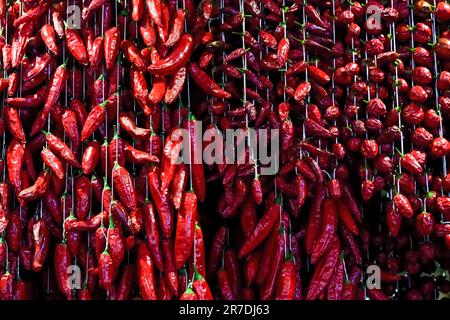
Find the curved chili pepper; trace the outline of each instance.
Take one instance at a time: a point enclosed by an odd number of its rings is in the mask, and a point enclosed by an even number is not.
[[[186,78],[186,69],[187,68],[183,67],[177,71],[173,74],[168,85],[167,86],[166,91],[164,95],[164,102],[169,105],[173,103],[179,96],[181,92],[183,89]]]
[[[125,114],[121,114],[119,118],[120,124],[122,129],[124,129],[133,139],[138,140],[148,140],[151,134],[151,130],[137,127],[136,123],[132,119],[132,118]]]
[[[109,104],[109,100],[107,100],[99,104],[92,108],[84,123],[81,134],[81,141],[87,140],[100,126],[103,123],[106,116],[106,108]]]
[[[44,132],[46,140],[51,151],[52,151],[60,158],[61,158],[76,168],[81,169],[81,166],[73,153],[67,145],[57,137],[51,133],[45,132]]]
[[[50,176],[48,172],[49,171],[43,170],[39,175],[37,179],[32,186],[22,190],[18,195],[18,199],[23,205],[28,202],[33,201],[42,197],[47,191],[49,187],[49,182]]]
[[[164,44],[165,46],[170,47],[174,46],[180,39],[184,29],[184,25],[186,13],[183,9],[178,9],[172,23],[171,29],[167,40]]]
[[[31,94],[27,96],[21,97],[17,97],[9,98],[5,99],[5,103],[6,103],[12,107],[17,108],[36,108],[42,105],[44,102],[46,98],[46,93],[47,91],[45,86],[44,86],[40,88],[33,94]]]
[[[146,69],[146,63],[139,50],[134,43],[128,40],[123,40],[121,43],[121,48],[124,54],[125,58],[139,70],[141,71],[145,71]]]
[[[347,184],[342,184],[342,190],[344,199],[348,207],[357,221],[358,223],[362,223],[362,217],[361,212],[359,208],[359,206],[351,189]]]
[[[163,99],[166,92],[166,80],[164,76],[159,75],[155,75],[153,81],[153,85],[151,90],[148,96],[148,101],[152,104],[156,104],[160,103]]]
[[[354,218],[347,205],[342,199],[336,201],[338,212],[339,219],[347,228],[350,231],[355,235],[359,235],[359,229],[354,219]]]
[[[187,34],[183,34],[176,46],[169,55],[162,59],[152,64],[148,67],[148,71],[153,74],[162,75],[167,75],[172,74],[179,70],[182,67],[184,67],[189,59],[193,49],[193,39],[191,35]]]
[[[280,66],[284,66],[286,62],[289,55],[290,45],[289,39],[287,38],[282,38],[279,42],[277,48],[277,57],[279,65]]]
[[[65,170],[62,163],[55,154],[48,149],[49,148],[44,148],[41,152],[41,157],[46,166],[48,166],[53,172],[60,180],[64,179],[65,175]]]
[[[26,82],[35,77],[45,70],[45,69],[49,64],[52,60],[51,54],[45,53],[44,54],[37,56],[30,64],[26,69],[22,71],[22,77],[24,82]]]
[[[195,63],[190,63],[187,67],[189,74],[198,86],[207,94],[213,95],[217,98],[221,99],[223,98],[227,99],[231,97],[231,94],[226,91],[222,90],[200,67]]]
[[[279,217],[281,208],[281,199],[279,195],[276,200],[266,211],[263,216],[258,223],[252,233],[244,242],[241,247],[239,251],[239,257],[243,257],[249,253],[259,245],[269,234],[272,230]]]

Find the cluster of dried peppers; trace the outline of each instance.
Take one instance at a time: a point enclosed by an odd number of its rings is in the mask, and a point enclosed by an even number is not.
[[[2,97],[0,127],[3,138],[0,191],[0,299],[110,299],[183,299],[187,300],[236,299],[325,299],[334,300],[441,299],[449,296],[450,238],[450,180],[446,160],[450,147],[445,128],[450,115],[450,6],[446,1],[428,0],[355,1],[339,0],[117,0],[26,0],[15,2],[0,0],[1,93]],[[195,132],[199,125],[212,136],[230,129],[240,129],[237,141],[247,143],[243,149],[244,163],[220,161],[212,164],[202,162],[177,163],[184,143],[172,137],[179,128],[189,131],[189,149],[182,151],[193,159],[211,144]],[[274,174],[263,174],[267,166],[250,147],[252,129],[268,129],[269,135],[257,137],[259,145],[271,146],[274,132],[279,132]],[[372,264],[378,268],[381,287],[367,286]]]

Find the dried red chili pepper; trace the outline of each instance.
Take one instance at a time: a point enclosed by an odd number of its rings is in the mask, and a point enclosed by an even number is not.
[[[156,294],[155,281],[153,270],[153,262],[151,258],[149,249],[147,245],[143,241],[137,246],[137,261],[138,279],[139,287],[141,292],[141,296],[143,300],[157,300]]]
[[[325,254],[316,267],[307,292],[306,300],[313,300],[318,298],[324,291],[330,280],[336,265],[339,259],[340,251],[341,247],[338,239],[334,239],[333,243],[329,249]]]
[[[184,34],[179,41],[176,46],[169,55],[162,59],[152,64],[148,68],[148,72],[159,75],[167,75],[172,74],[179,70],[180,68],[185,66],[192,52],[193,46],[193,40],[192,36],[188,34]]]
[[[69,275],[67,271],[70,265],[72,265],[72,255],[71,257],[67,244],[64,242],[62,242],[57,244],[55,248],[54,259],[54,267],[56,278],[57,284],[59,288],[65,295],[68,300],[72,300],[72,294],[71,290],[68,285],[68,279]]]
[[[327,251],[335,237],[337,232],[338,215],[338,211],[334,200],[330,198],[325,199],[322,205],[322,215],[320,232],[317,239],[312,252],[311,259],[311,263],[314,263]]]
[[[163,192],[160,191],[160,184],[156,167],[151,167],[148,174],[148,180],[150,192],[154,201],[156,208],[158,212],[163,233],[165,237],[169,237],[172,233],[173,225],[173,211],[169,201],[167,191]]]
[[[243,257],[249,253],[259,245],[269,234],[273,228],[276,222],[279,217],[281,208],[281,199],[279,195],[276,200],[266,211],[263,216],[258,223],[253,232],[244,242],[241,247],[239,251],[239,257]]]
[[[52,133],[44,132],[46,140],[48,144],[49,149],[55,153],[55,155],[64,160],[76,168],[81,169],[81,166],[73,153],[67,145]]]
[[[220,99],[224,98],[227,99],[231,97],[231,94],[223,90],[195,63],[190,63],[187,67],[189,74],[198,86],[206,93],[214,96]]]

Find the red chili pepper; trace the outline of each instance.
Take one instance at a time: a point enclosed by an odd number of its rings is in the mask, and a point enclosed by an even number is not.
[[[41,27],[40,31],[40,35],[44,43],[47,47],[54,55],[58,55],[58,47],[56,41],[56,36],[54,27],[48,24],[45,24]]]
[[[276,200],[266,211],[263,216],[258,223],[253,232],[244,242],[239,251],[239,257],[245,256],[257,247],[269,234],[273,228],[276,222],[279,217],[281,208],[281,199],[279,195]]]
[[[46,140],[48,144],[49,149],[55,153],[59,158],[61,158],[76,168],[81,169],[81,166],[73,153],[67,145],[57,137],[51,133],[45,132],[44,132]]]
[[[89,60],[87,50],[81,37],[77,31],[73,29],[67,28],[65,30],[66,42],[66,46],[68,50],[71,54],[79,63],[83,65],[87,65],[89,64]]]
[[[8,225],[6,229],[6,239],[8,244],[8,248],[11,250],[16,251],[20,249],[22,234],[22,226],[21,215],[23,214],[20,209],[15,209],[11,211],[10,210],[8,220]]]
[[[185,292],[181,295],[180,300],[199,300],[198,296],[197,295],[192,289],[193,288],[187,288]]]
[[[277,300],[293,300],[296,288],[296,270],[295,265],[291,258],[283,262],[280,268],[276,287],[275,298]]]
[[[289,55],[290,47],[290,43],[288,38],[283,38],[279,41],[277,49],[277,56],[278,62],[280,67],[284,66],[286,62]]]
[[[65,170],[62,163],[55,154],[48,149],[49,148],[44,148],[41,152],[41,157],[46,166],[48,166],[53,172],[60,180],[64,179],[65,175]]]
[[[104,121],[106,116],[106,108],[109,104],[109,100],[107,100],[99,104],[92,108],[84,123],[81,134],[81,141],[85,141],[97,130]]]
[[[33,223],[33,257],[32,268],[33,272],[39,272],[42,270],[43,266],[46,261],[48,253],[50,246],[50,235],[45,223],[41,218]]]
[[[343,195],[345,202],[352,213],[354,217],[357,221],[358,223],[362,223],[362,217],[361,212],[359,208],[359,205],[351,189],[348,185],[344,183],[344,184],[341,185],[342,189]]]
[[[123,40],[121,43],[121,48],[123,52],[126,59],[132,64],[140,71],[144,72],[146,69],[146,63],[139,50],[134,43],[128,40]]]
[[[104,50],[104,54],[106,66],[107,70],[111,70],[113,68],[120,51],[120,44],[121,36],[120,31],[117,27],[113,27],[105,31]]]
[[[173,211],[169,201],[167,191],[163,192],[160,191],[160,184],[156,167],[151,167],[148,176],[148,180],[150,192],[155,203],[156,208],[158,212],[164,236],[169,238],[172,233],[173,225]]]
[[[70,265],[72,265],[72,258],[69,251],[67,244],[64,242],[62,242],[57,244],[55,248],[54,261],[54,269],[56,277],[57,284],[60,290],[64,293],[68,300],[72,300],[72,294],[71,290],[68,286],[68,279],[69,275],[67,271]]]
[[[112,171],[112,176],[114,184],[115,189],[118,193],[119,197],[128,210],[136,210],[137,208],[136,194],[132,179],[128,171],[123,167],[116,163]]]
[[[222,90],[200,67],[195,63],[191,63],[187,66],[189,74],[198,86],[207,94],[212,95],[217,98],[222,99],[222,98],[227,99],[231,97],[231,94],[226,91]]]
[[[48,115],[56,104],[63,89],[66,81],[68,77],[68,72],[65,64],[59,66],[53,74],[49,85],[46,99],[45,104],[40,115],[35,121],[31,130],[30,134],[31,136],[35,135],[43,128]]]
[[[7,127],[12,136],[21,142],[24,143],[26,142],[25,132],[24,131],[20,117],[19,112],[17,109],[7,106],[6,105],[3,109],[5,120]]]
[[[182,67],[184,67],[189,59],[193,49],[193,40],[192,36],[188,34],[184,34],[179,41],[176,46],[169,55],[162,59],[152,64],[148,67],[148,72],[159,75],[167,75],[172,74],[179,70]]]
[[[12,300],[14,295],[13,286],[14,276],[9,272],[11,271],[7,270],[6,271],[0,278],[0,295],[3,301],[4,300]]]
[[[101,148],[98,142],[94,140],[95,141],[90,141],[86,147],[82,158],[82,166],[83,172],[86,176],[87,175],[91,174],[94,170],[98,163],[100,158],[100,150]]]
[[[179,96],[181,93],[182,89],[183,89],[186,78],[186,69],[187,68],[183,67],[173,74],[168,85],[167,86],[166,91],[164,95],[164,102],[169,105],[173,103]]]
[[[223,300],[235,300],[236,298],[232,290],[232,285],[227,272],[223,269],[219,270],[217,275],[219,287],[220,294]]]
[[[111,257],[113,264],[114,270],[117,270],[123,260],[125,252],[124,242],[121,229],[117,226],[114,223],[112,216],[110,216],[109,225],[107,232],[108,251]],[[114,272],[113,281],[116,275],[116,272]]]
[[[357,264],[361,264],[362,262],[362,258],[360,250],[359,245],[354,237],[351,233],[347,228],[346,226],[342,225],[341,226],[341,234],[343,239],[350,249],[354,257]]]
[[[171,47],[175,45],[179,40],[183,32],[184,28],[185,17],[186,15],[185,11],[181,9],[178,9],[174,18],[173,17],[173,22],[171,28],[167,41],[163,44],[168,47]]]
[[[309,215],[306,232],[305,241],[305,246],[307,254],[312,254],[314,246],[317,241],[319,237],[322,218],[322,203],[324,202],[326,195],[325,191],[325,187],[321,184],[317,184],[315,193],[315,197],[310,208]]]
[[[21,170],[24,162],[25,146],[17,140],[13,138],[10,142],[7,151],[7,165],[9,180],[11,183],[14,191],[17,195],[22,189]]]
[[[139,287],[141,292],[141,296],[143,300],[157,300],[156,294],[155,281],[153,270],[153,263],[148,246],[143,241],[137,246],[137,261],[138,279]]]
[[[228,274],[231,282],[232,284],[232,289],[235,297],[238,298],[241,296],[241,281],[240,268],[237,256],[235,251],[231,249],[227,249],[224,254],[224,267]]]
[[[183,201],[180,209],[178,215],[175,239],[175,247],[174,251],[175,259],[175,265],[177,269],[181,269],[182,266],[186,263],[190,256],[192,251],[192,247],[194,242],[194,238],[195,222],[197,214],[197,198],[194,192],[186,192],[183,196]]]
[[[314,300],[321,296],[326,288],[333,274],[335,267],[338,262],[341,249],[340,243],[338,239],[334,239],[334,241],[329,249],[325,254],[316,267],[307,292],[306,300]]]
[[[164,271],[165,267],[163,261],[163,256],[161,251],[160,238],[158,226],[153,206],[151,202],[146,201],[143,208],[144,210],[144,223],[145,231],[147,236],[147,240],[149,247],[151,253],[156,266],[160,271]]]
[[[328,285],[327,292],[327,296],[328,300],[342,300],[344,281],[344,265],[342,261],[342,256],[341,259],[338,261],[333,274]]]
[[[114,264],[111,256],[109,252],[107,247],[99,256],[98,260],[99,276],[99,285],[103,288],[107,290],[111,289],[113,285],[113,281],[115,270]]]
[[[358,235],[359,233],[359,229],[354,219],[354,218],[347,205],[341,198],[340,200],[336,201],[336,203],[338,211],[339,220],[345,225],[347,229],[353,233],[354,235]]]
[[[214,277],[219,268],[219,264],[221,260],[222,254],[225,244],[226,238],[228,231],[227,227],[224,225],[222,225],[215,234],[211,244],[209,255],[208,266],[207,270],[208,278]]]
[[[414,214],[414,210],[413,210],[409,201],[407,197],[402,194],[398,194],[393,197],[393,201],[395,206],[395,209],[403,216],[408,219],[412,217]]]
[[[311,259],[311,263],[315,263],[328,249],[332,244],[337,232],[338,217],[338,213],[335,201],[330,198],[325,199],[322,205],[322,215],[320,232],[317,239],[312,252]]]
[[[196,269],[194,269],[195,275],[194,279],[193,286],[194,291],[198,298],[198,300],[213,300],[213,296],[208,285],[206,281],[202,275],[198,273]]]
[[[169,191],[169,195],[176,210],[180,208],[182,201],[183,195],[187,184],[188,176],[188,169],[186,165],[182,164],[177,166],[177,167],[172,180]]]
[[[43,197],[47,190],[48,192],[50,175],[49,175],[48,171],[44,170],[39,175],[37,179],[32,186],[22,190],[18,195],[19,202],[23,205],[27,204],[26,203]]]

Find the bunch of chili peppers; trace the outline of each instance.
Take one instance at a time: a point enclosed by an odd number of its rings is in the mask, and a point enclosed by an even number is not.
[[[0,191],[0,300],[52,299],[85,300],[101,299],[260,300],[433,300],[450,298],[450,176],[447,172],[447,159],[450,149],[446,127],[450,116],[450,4],[440,0],[261,0],[27,0],[16,2],[0,0],[1,103],[0,132],[2,136]],[[225,145],[216,146],[230,128],[236,130],[236,143],[244,146],[233,161],[226,160]],[[277,145],[268,164],[250,145],[256,138],[260,147]],[[216,162],[206,162],[202,155],[214,146]],[[179,137],[180,128],[188,132],[187,144]],[[276,168],[274,174],[264,174],[272,164]],[[179,162],[180,153],[192,161]],[[379,286],[371,285],[375,274]]]

